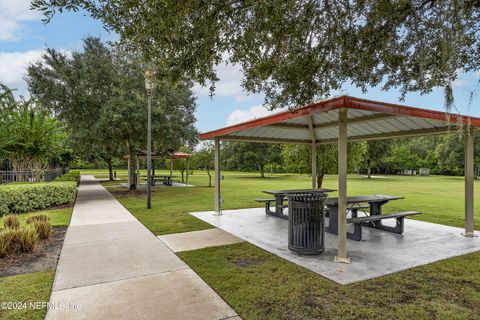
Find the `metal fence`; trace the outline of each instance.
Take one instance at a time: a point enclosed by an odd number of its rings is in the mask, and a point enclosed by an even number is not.
[[[64,168],[54,168],[56,169],[45,170],[39,173],[30,171],[0,171],[0,184],[12,183],[17,182],[49,182],[54,180],[68,171],[68,169]]]

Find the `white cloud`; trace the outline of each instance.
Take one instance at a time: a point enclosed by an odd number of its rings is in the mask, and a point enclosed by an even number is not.
[[[26,21],[37,20],[41,20],[41,13],[38,11],[34,11],[30,10],[30,0],[0,0],[0,41],[13,41],[17,40],[21,37],[22,27],[22,22]]]
[[[243,122],[267,116],[276,113],[277,113],[282,111],[286,109],[278,109],[273,111],[269,111],[268,109],[261,105],[255,105],[246,110],[238,108],[233,111],[228,115],[227,120],[227,125],[232,125]]]
[[[30,64],[40,59],[44,51],[42,50],[31,50],[24,52],[0,52],[0,82],[13,89],[17,89],[15,92],[16,95],[27,95],[27,90],[26,85],[23,79],[26,73],[26,67]]]
[[[229,97],[233,98],[237,102],[242,102],[253,99],[259,98],[263,99],[263,95],[257,94],[252,94],[244,91],[241,85],[243,74],[241,67],[224,63],[220,63],[216,69],[218,78],[220,79],[216,84],[216,88],[214,94],[215,96],[224,97]],[[194,88],[194,92],[197,97],[202,97],[209,96],[210,92],[208,87],[203,87],[197,84]]]

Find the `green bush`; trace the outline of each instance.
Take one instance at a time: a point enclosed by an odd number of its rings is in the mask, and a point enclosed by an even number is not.
[[[41,240],[45,240],[50,238],[53,232],[52,224],[48,221],[37,221],[33,223],[33,226],[40,239]]]
[[[20,223],[19,218],[13,215],[9,215],[4,217],[4,227],[7,229],[16,229],[20,228]]]
[[[74,202],[76,193],[76,183],[72,182],[52,182],[48,183],[36,183],[26,184],[0,185],[0,215],[25,212],[48,208],[48,207],[67,204],[71,204]]]
[[[80,181],[80,171],[78,170],[71,170],[70,172],[59,177],[54,180],[57,181],[76,181],[78,185]]]

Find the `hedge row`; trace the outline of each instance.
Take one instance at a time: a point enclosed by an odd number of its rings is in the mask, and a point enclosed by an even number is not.
[[[70,172],[59,177],[54,180],[57,181],[76,181],[78,185],[80,181],[80,171],[78,170],[71,170]]]
[[[16,184],[4,185],[0,185],[0,216],[5,214],[14,213],[19,213],[48,208],[48,207],[67,204],[71,204],[75,201],[77,182],[50,182],[48,183]]]

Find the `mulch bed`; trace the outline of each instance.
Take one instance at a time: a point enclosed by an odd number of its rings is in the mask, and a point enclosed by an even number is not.
[[[66,227],[54,227],[53,235],[49,240],[40,242],[32,253],[10,254],[0,259],[0,277],[10,276],[35,272],[45,271],[55,269],[56,267],[67,229]]]

